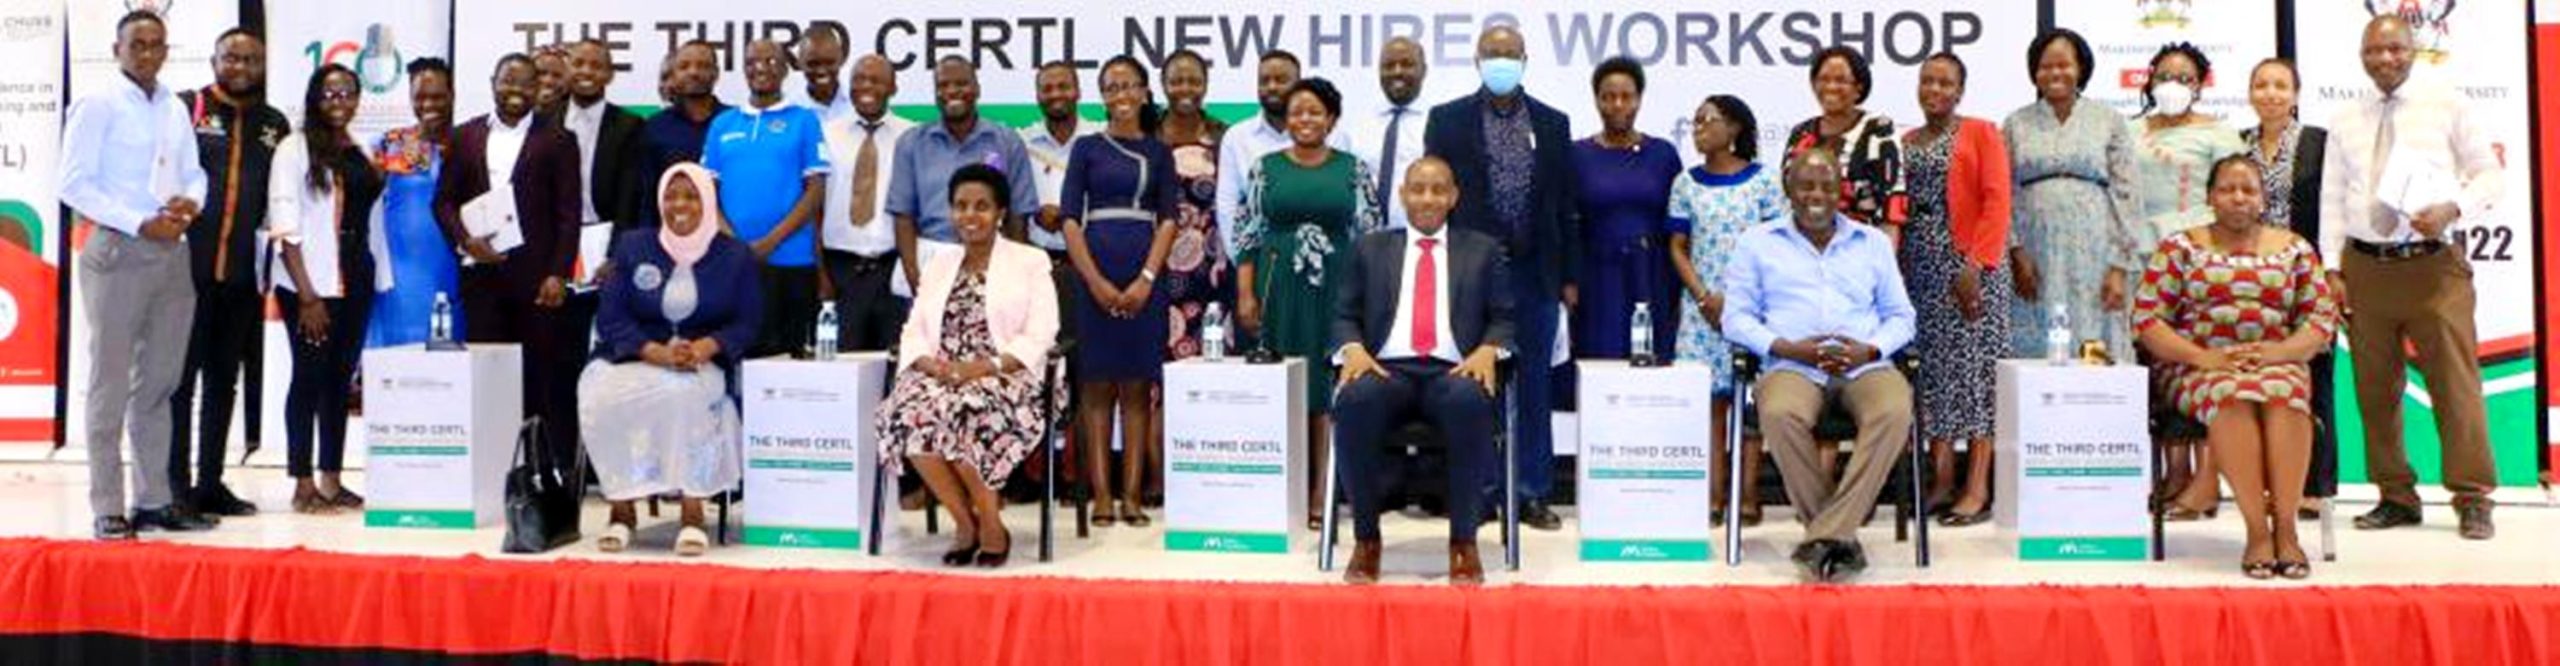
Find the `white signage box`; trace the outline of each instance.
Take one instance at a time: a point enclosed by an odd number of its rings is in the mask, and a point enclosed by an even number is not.
[[[871,505],[872,479],[879,472],[878,437],[874,419],[887,392],[888,358],[884,352],[845,354],[832,361],[797,360],[782,358],[750,360],[742,364],[741,381],[744,481],[751,504],[745,512],[744,542],[750,545],[854,550],[862,548]],[[894,518],[897,507],[884,507]]]
[[[513,461],[523,414],[522,349],[514,344],[474,343],[464,350],[428,351],[420,345],[368,350],[363,353],[363,440],[368,500],[364,523],[369,527],[470,529],[502,522],[504,478]]]
[[[1166,365],[1164,381],[1165,548],[1177,551],[1288,553],[1307,512],[1306,420],[1307,361],[1293,358],[1277,364],[1250,365],[1239,360],[1211,361],[1192,359]]]
[[[2020,559],[2034,561],[2133,561],[2147,559],[2151,546],[2150,492],[2153,459],[2148,424],[2148,371],[2140,366],[2053,365],[2041,360],[2003,360],[1997,372],[1997,524],[2015,544]]]
[[[1712,483],[1710,478],[1713,368],[1697,363],[1637,369],[1621,359],[1579,361],[1579,415],[1580,463],[1577,467],[1581,559],[1588,561],[1708,561],[1717,532],[1711,525]]]

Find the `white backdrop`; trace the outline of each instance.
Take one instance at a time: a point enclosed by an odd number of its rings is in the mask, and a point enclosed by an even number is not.
[[[169,48],[160,81],[176,91],[202,86],[212,81],[211,57],[216,36],[238,24],[237,0],[69,0],[70,76],[74,100],[100,83],[114,81],[119,74],[112,48],[116,36],[115,25],[128,11],[148,8],[160,12],[167,27]]]
[[[266,0],[270,102],[298,124],[302,116],[302,94],[311,74],[323,61],[349,66],[362,78],[363,99],[352,129],[357,136],[368,137],[413,123],[405,66],[419,57],[447,57],[451,10],[450,3],[415,1],[380,5],[339,0]]]
[[[2149,60],[2163,45],[2186,40],[2199,48],[2213,64],[2213,76],[2202,98],[2201,111],[2220,116],[2235,128],[2254,126],[2256,119],[2247,103],[2247,78],[2254,64],[2276,54],[2275,0],[2215,0],[2211,2],[2189,2],[2185,0],[2146,0],[2138,2],[2058,2],[2055,6],[2055,25],[2074,29],[2090,41],[2097,61],[2087,94],[2130,117],[2141,112],[2141,87],[2146,83]]]
[[[1519,23],[1529,45],[1529,91],[1572,115],[1577,136],[1599,130],[1589,97],[1589,71],[1601,60],[1624,53],[1649,61],[1649,100],[1640,127],[1688,148],[1684,121],[1706,95],[1729,92],[1752,103],[1767,142],[1776,143],[1790,125],[1815,113],[1803,60],[1836,40],[1864,49],[1877,61],[1871,106],[1909,124],[1917,121],[1914,68],[1929,54],[1951,48],[1966,58],[1978,81],[2005,83],[1975,86],[1967,112],[1996,118],[2031,98],[2025,79],[2022,55],[2035,30],[2036,4],[2028,0],[1899,0],[1850,4],[1816,0],[1720,1],[1672,5],[1634,0],[1588,0],[1554,11],[1555,3],[1497,0],[1460,5],[1419,0],[1306,0],[1284,3],[1219,0],[1174,10],[1099,2],[1061,10],[1062,3],[986,0],[965,6],[764,0],[705,3],[680,0],[458,0],[455,16],[459,113],[466,118],[489,108],[488,70],[504,52],[596,34],[610,41],[624,70],[610,96],[624,103],[656,104],[657,64],[673,46],[697,37],[726,44],[722,98],[734,102],[745,97],[737,60],[747,42],[764,36],[787,42],[813,21],[835,21],[848,28],[854,53],[882,52],[900,64],[900,104],[931,104],[930,62],[950,53],[980,58],[984,105],[1030,104],[1038,63],[1072,57],[1089,71],[1124,49],[1150,61],[1186,45],[1211,60],[1211,103],[1253,101],[1253,64],[1265,48],[1283,48],[1302,56],[1309,75],[1331,78],[1343,89],[1351,115],[1382,104],[1373,65],[1377,52],[1392,35],[1412,36],[1423,42],[1432,67],[1422,99],[1434,103],[1474,90],[1473,44],[1483,25],[1494,20]],[[1096,101],[1088,80],[1085,101]]]

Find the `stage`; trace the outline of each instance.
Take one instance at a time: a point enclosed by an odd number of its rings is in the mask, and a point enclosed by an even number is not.
[[[2433,505],[2426,527],[2376,534],[2338,524],[2338,555],[2306,583],[2247,581],[2236,572],[2240,540],[2236,510],[2216,521],[2171,525],[2166,563],[2018,563],[1990,526],[1933,530],[1934,567],[1917,569],[1883,517],[1861,533],[1875,566],[1856,585],[1800,586],[1784,555],[1799,533],[1783,507],[1745,534],[1744,565],[1580,563],[1569,509],[1566,531],[1527,533],[1521,572],[1499,571],[1494,529],[1485,530],[1491,584],[1471,591],[1446,587],[1441,522],[1390,516],[1384,586],[1352,588],[1317,570],[1306,547],[1287,555],[1168,554],[1159,528],[1102,528],[1078,540],[1062,510],[1056,562],[1035,561],[1036,504],[1011,507],[1015,563],[999,571],[943,569],[919,513],[902,514],[903,543],[879,560],[841,551],[724,547],[691,561],[672,556],[674,507],[645,527],[632,550],[608,556],[584,541],[531,558],[497,554],[499,532],[366,529],[357,515],[306,517],[284,512],[291,485],[276,468],[234,468],[230,483],[269,512],[191,536],[147,535],[139,545],[89,542],[85,467],[67,462],[0,464],[0,629],[0,660],[7,663],[334,656],[351,660],[434,657],[795,663],[1116,664],[1287,663],[1910,663],[2052,662],[2091,663],[2479,664],[2560,663],[2560,514],[2538,491],[2503,492],[2498,541],[2466,543],[2454,536],[2450,511]],[[586,514],[591,535],[605,513],[596,505]],[[2343,513],[2366,509],[2351,493]]]

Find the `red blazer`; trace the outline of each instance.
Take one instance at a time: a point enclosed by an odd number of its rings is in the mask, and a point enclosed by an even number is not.
[[[574,137],[553,120],[533,113],[532,125],[511,175],[525,245],[515,249],[497,267],[507,290],[531,297],[546,276],[570,280],[578,251],[578,240],[583,217],[580,155]],[[484,114],[455,129],[438,182],[434,210],[437,221],[457,250],[464,236],[460,212],[465,204],[490,190],[492,179],[486,164],[486,150],[492,119]],[[490,270],[484,267],[465,267],[465,271]]]
[[[2012,219],[2012,184],[2010,163],[1999,127],[1990,121],[1959,116],[1947,177],[1945,198],[1950,225],[1958,252],[1984,269],[1997,268],[2005,258]],[[1903,144],[1909,147],[1912,137],[1907,132]]]

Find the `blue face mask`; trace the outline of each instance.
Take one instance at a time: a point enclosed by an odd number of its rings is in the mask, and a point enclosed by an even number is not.
[[[1519,59],[1501,58],[1490,58],[1479,62],[1478,67],[1484,88],[1496,95],[1503,96],[1511,95],[1519,89],[1525,70],[1525,62]]]

